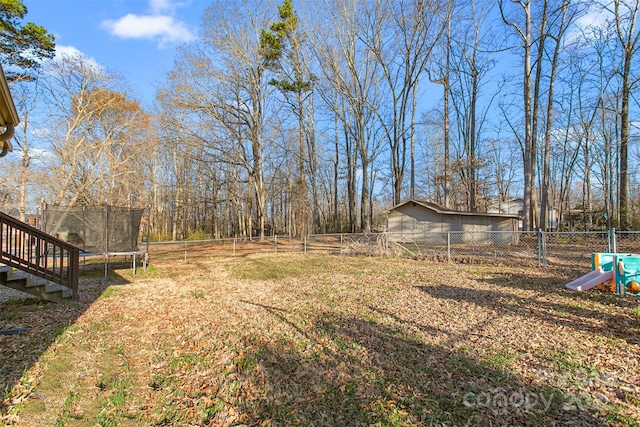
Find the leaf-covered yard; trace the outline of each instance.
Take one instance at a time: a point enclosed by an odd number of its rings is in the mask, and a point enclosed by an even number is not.
[[[154,269],[134,277],[121,269],[106,282],[97,277],[82,277],[81,304],[46,304],[33,300],[1,304],[0,329],[30,327],[29,333],[0,337],[1,385],[5,390],[0,423],[30,426],[77,425],[173,425],[177,426],[302,425],[634,425],[640,424],[640,313],[637,300],[596,292],[572,293],[561,286],[576,276],[560,270],[461,265],[397,259],[269,254],[239,258],[205,257],[187,262],[154,260]]]

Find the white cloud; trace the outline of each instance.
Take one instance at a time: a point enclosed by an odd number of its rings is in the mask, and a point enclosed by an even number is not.
[[[41,138],[48,137],[51,133],[51,132],[49,128],[32,128],[30,131],[32,136]]]
[[[56,47],[55,58],[58,59],[64,56],[84,56],[81,51],[76,48],[72,46],[60,45],[56,45]]]
[[[194,34],[190,31],[184,23],[175,19],[174,15],[175,11],[175,7],[179,5],[168,0],[150,0],[149,3],[150,14],[144,15],[128,14],[118,19],[112,20],[106,20],[101,23],[101,27],[113,35],[125,39],[144,39],[157,41],[160,48],[165,47],[167,44],[191,41],[195,38]]]
[[[33,147],[29,149],[29,154],[31,158],[41,161],[45,161],[48,159],[52,159],[55,157],[52,151],[39,147]]]
[[[584,36],[589,37],[594,29],[603,28],[614,18],[613,14],[605,8],[596,4],[591,4],[584,14],[578,18],[568,32],[566,40],[571,43],[581,40]]]
[[[160,14],[169,11],[173,11],[173,5],[170,0],[149,0],[149,7],[152,14]]]
[[[610,20],[614,18],[613,14],[609,11],[605,9],[596,9],[593,5],[586,14],[577,19],[576,24],[579,27],[584,29],[590,27],[599,27],[605,25],[609,19]]]
[[[54,60],[59,60],[65,57],[74,57],[76,56],[84,58],[91,66],[100,71],[103,67],[93,58],[87,56],[75,47],[66,45],[56,45],[55,52]]]

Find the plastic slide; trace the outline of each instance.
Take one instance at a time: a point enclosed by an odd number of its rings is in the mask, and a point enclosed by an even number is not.
[[[600,284],[611,280],[613,276],[613,271],[604,271],[600,269],[596,269],[585,275],[565,285],[566,288],[577,291],[585,291],[594,288]]]

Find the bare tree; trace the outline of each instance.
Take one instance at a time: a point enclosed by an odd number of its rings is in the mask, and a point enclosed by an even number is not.
[[[631,92],[635,82],[632,78],[631,66],[639,46],[640,35],[636,23],[640,9],[640,0],[614,0],[613,2],[617,37],[622,49],[622,60],[620,73],[622,86],[620,120],[619,176],[619,227],[624,230],[629,229],[629,211],[628,206],[629,192],[628,153],[629,149],[630,113],[629,108]]]
[[[381,101],[380,68],[375,54],[362,40],[362,35],[372,31],[370,26],[376,27],[381,22],[372,20],[371,10],[365,4],[342,0],[333,0],[328,7],[329,20],[330,24],[322,31],[318,31],[313,42],[315,51],[319,59],[325,83],[335,95],[337,102],[325,102],[340,118],[345,138],[345,144],[353,144],[360,162],[360,180],[361,184],[360,201],[360,229],[368,233],[371,229],[371,166],[382,140],[377,134],[380,130],[380,122],[376,120]],[[352,172],[354,179],[357,163],[350,150],[346,148],[348,167],[354,168]],[[350,206],[351,216],[355,206]]]
[[[494,93],[490,94],[482,109],[479,105],[483,81],[495,65],[494,56],[497,49],[497,42],[487,30],[487,19],[490,12],[489,8],[471,1],[466,9],[458,15],[458,23],[460,30],[455,33],[459,36],[453,41],[449,62],[454,78],[449,84],[451,97],[458,131],[458,139],[462,147],[459,151],[462,155],[458,157],[459,173],[466,189],[466,206],[469,211],[477,211],[477,203],[479,180],[478,172],[483,166],[484,160],[479,156],[483,129],[492,106],[493,99],[498,93],[500,88],[495,89]]]
[[[526,0],[513,0],[509,2],[500,0],[499,5],[502,18],[505,24],[514,31],[522,52],[523,78],[522,91],[524,128],[523,135],[516,134],[520,141],[523,153],[524,191],[524,212],[523,229],[528,230],[538,226],[538,206],[535,188],[538,150],[538,136],[542,107],[543,91],[547,82],[547,125],[552,127],[551,116],[554,101],[553,88],[557,64],[563,37],[569,22],[576,16],[570,7],[570,3],[565,0],[547,0],[537,3]],[[553,42],[557,48],[549,54],[548,45]],[[548,72],[550,79],[545,80]]]
[[[26,218],[27,205],[29,200],[29,186],[33,173],[31,166],[33,151],[33,143],[30,135],[32,114],[36,108],[38,96],[37,75],[36,73],[36,82],[30,80],[19,80],[13,83],[14,93],[16,93],[16,105],[21,116],[21,134],[15,135],[16,144],[20,150],[19,194],[19,217],[20,221],[25,222]]]
[[[372,111],[377,114],[389,147],[391,162],[393,189],[393,203],[397,205],[401,201],[406,167],[407,153],[410,153],[410,179],[409,194],[413,198],[415,183],[415,125],[417,94],[420,77],[425,73],[429,59],[445,27],[440,2],[427,0],[407,1],[380,0],[372,2],[366,13],[366,23],[360,36],[378,63],[387,87],[385,94],[388,99],[385,109],[372,104]]]
[[[51,179],[48,183],[54,196],[54,204],[93,204],[106,202],[115,203],[131,203],[133,186],[139,179],[135,162],[144,151],[141,142],[146,140],[145,129],[148,125],[148,119],[137,102],[131,101],[121,89],[120,80],[108,74],[81,56],[64,56],[60,59],[49,63],[42,79],[45,95],[52,119],[51,149],[54,154]]]
[[[506,144],[498,137],[489,139],[487,166],[493,174],[492,184],[495,188],[497,201],[500,202],[508,200],[513,197],[514,187],[517,182],[517,175],[521,160],[521,156],[518,155],[518,149],[513,143]]]
[[[451,17],[453,12],[454,1],[447,2],[444,22],[445,28],[440,43],[436,46],[437,50],[435,55],[436,57],[431,66],[436,70],[428,70],[432,82],[442,85],[443,91],[443,115],[442,119],[443,125],[443,161],[442,176],[438,176],[438,180],[441,184],[443,196],[442,203],[445,207],[449,207],[448,192],[448,188],[450,169],[450,108],[451,80],[451,53],[453,41],[452,26],[453,25]],[[436,194],[440,194],[439,189]]]
[[[607,224],[609,228],[617,226],[615,221],[619,221],[617,196],[619,185],[615,179],[619,179],[618,168],[618,144],[620,132],[621,111],[620,106],[621,82],[614,71],[619,61],[619,52],[612,41],[616,36],[617,31],[612,24],[607,23],[599,26],[590,26],[583,34],[585,57],[581,58],[583,65],[575,60],[573,64],[581,68],[580,72],[572,73],[580,76],[580,114],[582,121],[591,128],[593,150],[592,160],[597,167],[594,173],[603,190],[603,199],[604,209],[607,214]]]
[[[563,0],[552,14],[552,19],[546,34],[547,44],[553,43],[553,49],[550,55],[550,60],[548,76],[547,102],[544,129],[543,164],[542,168],[540,216],[540,225],[543,229],[547,229],[549,225],[548,217],[551,204],[549,195],[550,179],[551,146],[552,130],[555,124],[553,120],[555,85],[558,72],[561,51],[566,49],[564,40],[567,29],[575,20],[580,15],[581,11],[578,7],[572,6],[570,0]]]
[[[529,0],[523,0],[511,2],[520,8],[523,15],[523,22],[519,23],[508,18],[504,1],[499,2],[500,10],[503,20],[508,26],[512,27],[522,42],[521,46],[523,50],[523,89],[522,94],[524,114],[524,134],[521,140],[521,145],[523,149],[524,202],[523,203],[523,230],[528,231],[532,225],[531,205],[534,181],[534,175],[535,143],[532,128],[532,89],[531,78],[532,72],[531,68],[532,46],[532,19],[531,4]]]
[[[250,2],[232,3],[221,1],[211,6],[205,13],[202,24],[204,43],[185,46],[177,59],[165,90],[165,98],[172,106],[190,117],[189,126],[181,126],[181,131],[194,140],[202,142],[214,160],[228,166],[228,180],[242,179],[250,193],[242,195],[229,187],[231,200],[244,199],[245,224],[251,236],[254,228],[261,239],[265,236],[267,206],[264,164],[265,152],[265,112],[269,89],[265,66],[260,47],[260,34],[267,24],[267,4],[258,9]]]
[[[291,0],[285,0],[278,7],[280,20],[272,23],[267,30],[261,32],[261,53],[265,61],[265,66],[275,72],[276,76],[268,82],[280,90],[297,120],[298,133],[297,144],[297,176],[294,182],[296,195],[295,200],[295,213],[297,221],[297,233],[306,234],[308,204],[308,183],[311,187],[313,229],[317,230],[320,226],[317,183],[317,165],[316,156],[313,101],[313,82],[315,77],[308,69],[311,58],[305,54],[306,35],[300,30],[298,15]]]

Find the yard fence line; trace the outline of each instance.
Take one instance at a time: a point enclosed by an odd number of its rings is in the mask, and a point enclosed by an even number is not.
[[[400,256],[466,263],[493,264],[510,264],[543,267],[550,265],[572,266],[577,268],[590,266],[590,253],[595,252],[619,252],[631,253],[640,251],[640,231],[626,231],[546,232],[540,230],[531,232],[465,231],[439,232],[418,231],[408,236],[400,236],[389,233],[346,234],[318,234],[295,237],[278,235],[266,237],[261,241],[255,238],[236,238],[201,240],[154,242],[148,244],[151,255],[181,258],[186,262],[190,257],[199,257],[211,254],[241,256],[260,253],[323,253],[339,255]]]

